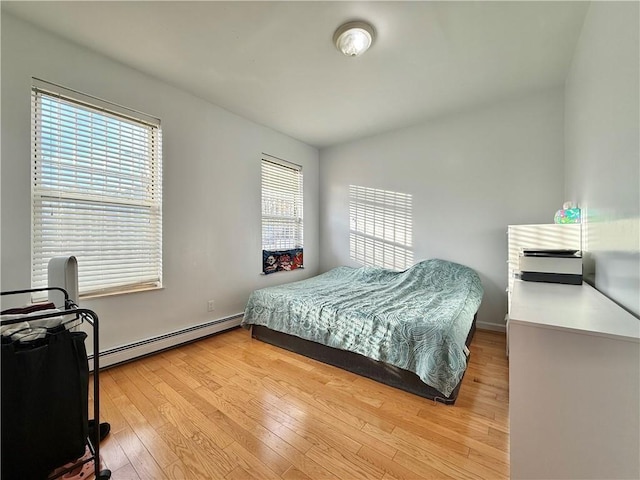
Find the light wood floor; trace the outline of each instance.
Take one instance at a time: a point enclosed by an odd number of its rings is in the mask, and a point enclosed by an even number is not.
[[[114,480],[199,479],[373,479],[473,478],[496,479],[509,477],[508,434],[508,367],[503,334],[478,330],[471,346],[471,358],[456,405],[447,407],[251,339],[246,330],[237,329],[176,349],[104,371],[101,378],[101,420],[110,422],[113,431],[101,445],[103,461],[112,471]]]

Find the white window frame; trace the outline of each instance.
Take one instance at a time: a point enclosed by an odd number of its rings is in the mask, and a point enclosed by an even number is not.
[[[31,252],[31,288],[47,287],[47,265],[50,257],[72,255],[78,260],[78,284],[80,297],[107,295],[162,287],[162,135],[160,119],[60,86],[33,77],[32,81]]]
[[[262,250],[277,251],[302,248],[304,243],[303,198],[303,177],[302,166],[265,154],[263,154],[261,163],[262,171],[261,196],[262,204]]]

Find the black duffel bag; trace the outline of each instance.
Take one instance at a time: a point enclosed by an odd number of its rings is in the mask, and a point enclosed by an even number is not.
[[[86,333],[68,331],[63,326],[52,330],[43,338],[25,342],[14,342],[4,338],[1,349],[1,479],[6,480],[43,480],[56,468],[84,455],[88,432],[88,363],[85,345]]]

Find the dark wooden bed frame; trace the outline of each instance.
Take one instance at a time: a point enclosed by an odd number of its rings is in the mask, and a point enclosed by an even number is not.
[[[440,403],[454,405],[462,383],[462,379],[451,394],[447,397],[436,389],[426,384],[413,372],[372,359],[359,354],[327,346],[292,335],[272,330],[264,326],[252,325],[252,337],[262,341],[357,374]],[[476,317],[474,316],[473,322],[465,343],[469,348],[476,329]]]

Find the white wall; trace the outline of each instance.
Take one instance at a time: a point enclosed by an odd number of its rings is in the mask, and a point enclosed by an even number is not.
[[[634,313],[640,315],[640,91],[639,13],[640,5],[636,2],[593,2],[589,8],[566,83],[566,169],[565,196],[578,202],[586,215],[583,233],[585,248],[592,256],[595,269],[595,287]]]
[[[507,259],[507,224],[552,223],[555,211],[561,207],[564,181],[563,156],[563,89],[553,89],[510,101],[342,145],[320,150],[321,176],[321,269],[326,270],[341,264],[356,265],[349,257],[349,211],[348,188],[351,184],[408,193],[413,196],[413,217],[414,259],[441,258],[468,265],[480,274],[486,294],[477,319],[483,327],[503,328],[506,311]]]
[[[3,12],[1,36],[2,53],[1,246],[1,290],[30,287],[30,84],[34,76],[159,117],[163,124],[164,202],[164,289],[84,301],[80,305],[97,310],[101,323],[101,350],[127,344],[242,312],[249,294],[253,289],[308,277],[318,272],[318,153],[316,149],[263,126],[251,122],[119,63],[39,30]],[[305,270],[261,276],[260,196],[260,159],[261,151],[302,165],[304,174],[305,232]],[[216,311],[207,313],[208,299],[215,299]]]

